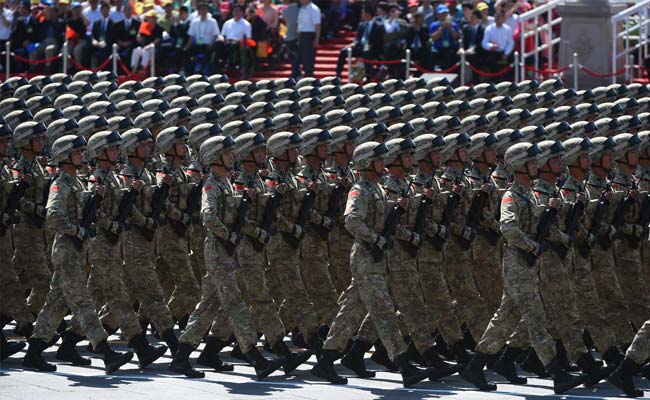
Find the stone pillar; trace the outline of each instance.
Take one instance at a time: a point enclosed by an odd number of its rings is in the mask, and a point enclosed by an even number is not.
[[[610,22],[611,17],[625,8],[624,4],[610,2],[606,0],[567,0],[565,4],[558,7],[558,12],[562,18],[561,27],[561,36],[559,60],[559,66],[565,66],[573,63],[573,52],[578,53],[578,63],[593,71],[600,73],[608,73],[612,71],[611,61],[612,43],[612,26]],[[578,77],[579,89],[586,89],[611,84],[611,78],[596,78],[579,70]],[[566,71],[565,76],[568,87],[573,87],[573,71]],[[624,65],[624,61],[621,57],[615,69],[619,69]],[[621,43],[617,43],[617,48],[621,49]]]

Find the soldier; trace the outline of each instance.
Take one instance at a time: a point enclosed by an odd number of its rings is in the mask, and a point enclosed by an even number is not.
[[[302,132],[301,154],[303,158],[303,167],[297,176],[299,182],[306,191],[298,216],[306,231],[305,236],[300,243],[301,259],[301,276],[318,317],[324,326],[330,326],[338,310],[337,302],[337,295],[328,271],[329,258],[328,245],[329,233],[333,227],[335,222],[328,214],[329,201],[332,189],[328,183],[328,179],[322,166],[328,155],[327,149],[332,137],[328,130],[316,128]]]
[[[330,195],[330,199],[333,201],[332,197],[339,198],[334,226],[329,235],[329,243],[330,259],[329,272],[336,291],[338,295],[342,294],[349,285],[351,280],[350,261],[350,252],[353,242],[353,238],[344,226],[343,213],[348,192],[352,185],[356,182],[356,178],[349,166],[354,148],[359,136],[357,129],[346,126],[338,126],[329,130],[332,138],[328,146],[332,164],[328,171],[330,175],[330,181],[337,196]]]
[[[644,239],[643,235],[645,228],[639,224],[639,216],[646,197],[648,196],[648,192],[640,193],[633,176],[639,160],[639,151],[641,140],[638,135],[626,133],[613,136],[617,143],[613,155],[617,167],[616,174],[612,181],[613,197],[612,203],[615,207],[612,223],[617,232],[614,238],[614,255],[616,263],[616,272],[626,301],[633,326],[641,327],[650,315],[650,288],[644,278],[639,242]]]
[[[27,304],[24,293],[25,293],[16,273],[11,259],[13,250],[11,236],[17,209],[20,204],[20,195],[30,183],[31,175],[21,175],[19,181],[14,181],[11,173],[5,164],[5,160],[8,156],[12,138],[12,129],[7,125],[0,125],[0,158],[2,162],[0,166],[0,211],[0,256],[6,263],[0,270],[0,289],[3,294],[3,301],[0,305],[0,331],[5,324],[14,318],[19,331],[31,334],[32,325],[34,318]],[[4,359],[24,348],[24,343],[16,342],[8,342],[2,333],[2,341],[0,345],[0,359]]]
[[[129,294],[132,300],[137,300],[139,304],[138,312],[142,321],[151,321],[162,339],[166,342],[172,354],[176,352],[178,346],[178,342],[173,330],[174,323],[171,312],[166,304],[164,295],[156,274],[154,261],[155,249],[155,233],[158,223],[160,209],[156,210],[157,205],[153,201],[157,192],[156,178],[153,173],[146,168],[146,164],[151,158],[153,150],[153,138],[148,129],[134,128],[125,132],[122,136],[122,148],[127,157],[127,162],[125,167],[120,173],[126,187],[132,185],[134,181],[142,181],[138,196],[133,203],[140,218],[124,230],[124,276],[133,292]]]
[[[404,386],[408,387],[424,379],[429,375],[429,370],[422,371],[409,363],[406,353],[407,347],[399,332],[399,324],[390,295],[386,278],[386,252],[389,248],[391,239],[381,235],[388,204],[379,183],[384,173],[384,159],[389,151],[384,144],[370,141],[357,146],[353,154],[353,165],[361,174],[361,180],[353,186],[349,193],[345,212],[346,228],[355,238],[350,257],[352,281],[340,299],[340,309],[333,323],[323,348],[323,352],[312,372],[316,376],[327,380],[335,384],[347,384],[347,379],[339,376],[334,369],[333,362],[340,357],[346,346],[348,340],[359,326],[364,316],[368,314],[388,352],[402,374]],[[406,199],[400,197],[396,203],[403,208],[407,205]]]
[[[585,378],[571,375],[561,369],[557,360],[553,340],[546,330],[546,317],[538,289],[539,284],[536,269],[529,267],[527,260],[528,254],[538,257],[544,250],[543,244],[537,242],[532,238],[533,226],[533,210],[539,206],[531,190],[532,181],[537,177],[537,158],[541,151],[538,146],[530,143],[522,142],[512,146],[506,151],[504,162],[508,171],[514,174],[514,182],[504,195],[501,202],[500,229],[504,239],[503,269],[504,273],[504,291],[501,304],[476,347],[477,351],[474,357],[460,376],[483,391],[496,391],[496,385],[487,383],[482,369],[503,346],[522,316],[527,324],[532,343],[543,364],[554,379],[554,392],[562,393],[583,383]],[[548,205],[555,209],[560,202],[555,200]]]
[[[201,300],[192,314],[189,325],[179,340],[180,346],[169,368],[172,371],[182,373],[189,377],[195,378],[204,377],[203,372],[194,370],[188,360],[190,353],[198,345],[221,305],[232,324],[237,340],[249,363],[255,368],[257,379],[261,380],[282,366],[284,360],[269,361],[263,357],[256,347],[257,337],[251,314],[243,300],[237,284],[236,273],[238,266],[235,250],[245,232],[244,227],[247,223],[240,210],[241,205],[248,206],[246,197],[235,196],[229,179],[234,163],[233,147],[235,143],[231,136],[217,136],[207,140],[200,146],[200,156],[203,163],[211,167],[211,175],[203,189],[201,214],[203,223],[207,231],[205,243],[206,275],[203,282]],[[255,195],[251,188],[246,194],[249,199]],[[252,234],[257,228],[249,226],[248,234]],[[232,366],[226,366],[225,370],[232,370]]]
[[[642,369],[641,367],[648,359],[650,355],[650,320],[647,320],[638,331],[626,353],[625,358],[616,370],[609,376],[608,381],[619,388],[627,395],[631,397],[643,397],[643,390],[637,390],[634,385],[633,376],[637,374],[640,369],[646,378],[650,378],[650,364],[646,364]]]
[[[69,330],[80,336],[84,333],[93,347],[103,358],[106,372],[112,373],[133,358],[132,352],[122,353],[113,351],[107,342],[108,335],[102,326],[86,284],[86,277],[83,271],[83,247],[93,231],[87,226],[80,225],[91,218],[92,214],[81,218],[86,202],[96,203],[104,193],[104,186],[98,185],[95,193],[85,192],[82,183],[76,175],[77,171],[83,167],[83,152],[86,146],[86,140],[81,136],[67,135],[55,140],[51,153],[53,159],[59,163],[60,170],[59,175],[50,188],[47,206],[46,228],[56,231],[52,252],[53,275],[46,301],[37,319],[32,337],[29,340],[29,347],[23,361],[23,366],[41,371],[55,371],[57,366],[47,363],[42,357],[42,353],[47,347],[54,334],[56,328],[70,308],[75,322]]]
[[[35,316],[41,310],[48,292],[51,276],[47,263],[44,225],[46,197],[46,181],[45,172],[37,159],[42,153],[45,145],[46,128],[42,123],[26,122],[17,126],[13,133],[13,145],[20,152],[20,156],[12,168],[13,180],[21,180],[23,175],[30,175],[30,183],[21,199],[18,214],[20,222],[16,224],[13,230],[13,240],[14,244],[13,263],[16,272],[25,289],[30,291],[27,302],[31,311]]]
[[[195,185],[191,184],[181,165],[187,151],[186,142],[190,133],[183,127],[169,127],[161,131],[155,139],[156,149],[160,155],[165,157],[165,165],[161,172],[157,174],[158,186],[168,185],[168,193],[161,219],[161,224],[157,230],[156,245],[157,252],[156,263],[157,272],[161,280],[174,284],[168,296],[168,306],[175,320],[180,322],[181,328],[185,325],[199,299],[200,290],[191,265],[189,255],[189,231],[191,231],[191,216],[188,210],[188,196]]]
[[[650,131],[646,130],[638,133],[639,136],[642,142],[640,148],[638,169],[635,175],[639,183],[639,190],[643,192],[650,192]],[[650,239],[641,241],[642,263],[644,267],[645,280],[647,284],[650,284]],[[647,226],[643,237],[649,238]]]
[[[319,328],[319,320],[301,276],[300,243],[304,236],[306,226],[301,226],[298,220],[298,214],[301,202],[306,191],[299,189],[297,181],[292,172],[297,165],[299,148],[303,142],[300,133],[278,132],[271,136],[267,143],[268,154],[272,159],[276,169],[268,175],[267,179],[272,188],[272,193],[277,193],[281,199],[276,212],[276,226],[280,235],[276,235],[271,238],[269,243],[271,247],[267,253],[269,260],[269,269],[266,276],[275,275],[274,280],[278,283],[273,297],[280,303],[280,314],[287,329],[291,329],[296,325],[311,350],[319,355],[322,344],[318,336]]]

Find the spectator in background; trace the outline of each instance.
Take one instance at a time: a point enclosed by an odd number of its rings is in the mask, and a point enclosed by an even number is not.
[[[91,35],[91,31],[93,26],[96,21],[102,18],[102,14],[98,5],[98,0],[88,0],[87,6],[83,10],[83,15],[86,21],[86,33],[89,37]]]
[[[163,30],[157,23],[158,14],[152,9],[145,14],[145,18],[143,22],[140,26],[139,32],[136,36],[136,41],[139,45],[132,51],[131,67],[134,71],[148,66],[151,59],[151,51],[146,47],[151,44],[158,47],[162,40]]]
[[[408,27],[407,22],[400,18],[400,9],[398,5],[394,3],[389,5],[389,13],[383,24],[384,28],[384,57],[386,60],[401,59],[404,55],[406,44],[406,32]],[[403,76],[402,66],[398,64],[399,65],[390,65],[387,67],[392,77],[398,77]]]
[[[176,15],[173,9],[173,4],[171,0],[163,0],[161,3],[164,9],[164,14],[159,18],[158,23],[162,28],[166,32],[170,33],[173,25],[176,18]]]
[[[406,34],[407,48],[411,50],[411,57],[414,62],[423,67],[429,69],[431,68],[430,53],[428,48],[429,34],[428,26],[425,26],[424,14],[418,12],[413,16],[413,21]]]
[[[430,25],[429,30],[433,44],[432,49],[434,65],[439,65],[443,69],[447,69],[453,65],[458,61],[458,40],[460,37],[460,31],[457,25],[449,14],[449,8],[444,5],[439,5],[436,10],[438,19]]]
[[[471,17],[473,10],[474,12],[474,7],[473,3],[463,3],[462,6],[463,17],[462,21],[460,25],[461,31],[463,30],[465,26],[471,23]]]
[[[189,41],[189,37],[188,33],[191,23],[189,16],[189,9],[185,6],[181,6],[179,9],[179,14],[178,18],[174,23],[172,27],[171,34],[174,47],[179,55],[176,59],[176,63],[177,69],[183,73],[185,72],[186,64],[189,56],[185,50],[186,45]]]
[[[224,25],[227,20],[231,18],[232,7],[229,1],[225,0],[227,1],[221,1],[221,3],[219,7],[220,11],[220,15],[219,19],[216,19],[220,30],[222,30]]]
[[[33,53],[29,54],[32,60],[55,57],[61,47],[65,33],[65,24],[59,17],[57,7],[52,6],[45,9],[45,18],[38,26],[38,40],[40,44]],[[46,63],[45,67],[49,70],[51,67],[51,63]]]
[[[447,0],[445,5],[449,8],[449,14],[452,18],[459,28],[462,24],[463,18],[464,16],[462,8],[458,1],[459,0]]]
[[[486,57],[486,53],[482,46],[482,43],[484,35],[484,29],[481,23],[481,12],[475,9],[470,16],[470,22],[462,29],[463,37],[463,48],[466,53],[466,58],[469,63],[479,69],[483,69],[483,61]],[[473,76],[472,82],[476,84],[480,82],[480,77],[476,74],[472,72]]]
[[[327,5],[325,23],[325,35],[326,39],[330,39],[334,38],[339,29],[340,21],[345,14],[344,7],[341,0],[330,0]]]
[[[19,8],[19,16],[15,21],[15,26],[11,41],[11,46],[13,51],[25,58],[32,56],[38,46],[39,37],[38,36],[38,22],[34,16],[32,15],[31,4],[29,0],[23,0]],[[23,63],[16,62],[16,65],[18,72],[24,71],[26,67],[21,64]]]
[[[292,76],[298,70],[299,66],[294,65],[297,61],[297,38],[298,40],[297,26],[299,7],[296,0],[284,0],[285,7],[282,11],[282,18],[284,21],[286,28],[285,35],[283,39],[286,50],[286,60],[292,63]]]
[[[481,25],[483,28],[487,28],[488,26],[494,22],[494,17],[489,15],[489,8],[488,4],[482,1],[475,6],[475,9],[479,11],[481,14]]]
[[[89,53],[88,48],[89,44],[86,32],[87,21],[83,16],[81,3],[76,2],[71,3],[71,16],[66,22],[67,27],[66,32],[66,38],[73,44],[72,53],[77,64],[84,65],[89,65]]]
[[[136,37],[140,28],[141,23],[138,19],[133,17],[133,12],[131,4],[124,7],[124,19],[114,24],[116,42],[120,49],[121,56],[124,59],[130,59],[133,49],[137,46]]]
[[[243,7],[236,4],[233,8],[233,17],[224,24],[222,33],[225,41],[226,65],[231,68],[235,68],[238,58],[241,72],[240,78],[247,79],[250,65],[249,54],[246,39],[252,38],[252,28],[250,23],[243,17],[244,13]]]
[[[14,15],[13,11],[8,3],[4,0],[0,0],[0,49],[5,49],[6,43],[10,40],[12,32],[12,27],[14,19]],[[5,61],[4,58],[0,61],[3,68],[7,68],[4,64]]]
[[[302,64],[304,71],[304,76],[309,77],[313,77],[316,51],[320,38],[321,30],[321,10],[310,0],[299,0],[300,6],[297,22],[298,42],[297,61],[293,66],[297,68],[292,71],[292,76],[296,78],[300,76],[299,66]]]
[[[111,9],[109,17],[113,23],[117,23],[121,21],[125,18],[124,5],[124,4],[123,0],[115,0],[113,1],[114,5]]]
[[[273,30],[277,30],[279,22],[279,13],[273,5],[273,0],[262,0],[262,4],[259,9],[261,18],[264,20],[268,27]]]
[[[201,60],[208,65],[211,64],[216,41],[220,38],[221,33],[219,28],[215,19],[208,14],[208,6],[205,2],[198,5],[198,18],[191,20],[187,33],[188,37],[184,50],[188,57],[195,62]]]
[[[506,18],[505,13],[498,13],[495,18],[495,22],[486,28],[482,42],[482,47],[487,53],[485,60],[485,65],[490,72],[495,72],[504,68],[512,62],[513,58],[514,42],[512,29],[504,23]]]
[[[417,12],[423,13],[422,14],[425,20],[425,23],[430,24],[428,23],[433,22],[433,19],[435,14],[435,10],[431,3],[432,3],[431,0],[422,0],[421,4],[418,8]]]
[[[100,10],[102,17],[93,24],[92,29],[92,45],[94,49],[93,54],[91,54],[93,68],[101,64],[110,56],[112,49],[112,45],[115,41],[115,30],[113,22],[109,19],[110,7],[108,3],[101,3]]]
[[[254,41],[258,43],[268,40],[270,31],[268,26],[264,19],[259,15],[255,6],[251,4],[246,10],[246,21],[248,21],[251,26],[251,36]]]
[[[383,38],[384,34],[383,25],[374,19],[374,12],[370,6],[364,5],[361,16],[362,20],[357,30],[355,38],[351,45],[353,57],[361,57],[367,59],[375,60],[379,58],[383,52]],[[347,56],[347,48],[342,48],[339,54],[336,72],[336,76],[340,78]],[[374,66],[370,64],[365,64],[365,71],[366,79],[370,80],[374,74]]]

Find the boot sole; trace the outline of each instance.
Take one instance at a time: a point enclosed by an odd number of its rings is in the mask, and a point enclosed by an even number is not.
[[[15,347],[10,349],[6,348],[5,348],[0,356],[0,360],[3,360],[21,351],[26,347],[25,343],[19,342],[15,343]]]
[[[258,370],[256,367],[255,369],[257,380],[262,380],[269,376],[269,375],[282,367],[283,361],[284,360],[274,360],[276,361],[271,361],[268,367]]]
[[[505,371],[500,368],[501,365],[497,362],[491,370],[500,375],[508,380],[509,383],[519,385],[523,385],[527,383],[527,378],[516,376],[518,375],[512,376],[510,375],[509,371]]]
[[[339,379],[333,379],[327,375],[327,373],[321,370],[321,368],[317,365],[312,368],[311,373],[313,375],[317,377],[325,380],[331,383],[331,384],[340,385],[344,385],[348,383],[347,378],[339,377],[337,378]]]
[[[57,369],[56,365],[48,364],[48,367],[44,368],[39,368],[39,366],[32,364],[29,362],[23,361],[22,366],[22,367],[39,372],[55,372]]]
[[[371,356],[371,361],[372,361],[382,366],[391,372],[397,372],[398,370],[397,366],[392,363],[392,361],[379,360],[375,359],[373,354],[373,356]]]
[[[429,375],[429,380],[434,381],[446,377],[453,375],[462,371],[464,366],[460,365],[457,365],[455,366],[446,366],[442,368],[430,367],[431,372]]]
[[[554,390],[555,394],[561,394],[566,392],[583,384],[584,384],[587,379],[586,375],[585,377],[581,377],[573,379],[570,383],[564,385],[558,386],[554,386]]]
[[[196,379],[204,378],[205,374],[204,373],[200,371],[196,371],[189,373],[184,369],[174,367],[174,366],[170,365],[168,368],[169,371],[180,374],[184,375],[189,378]]]
[[[229,372],[234,371],[234,366],[230,364],[223,364],[225,363],[218,364],[209,361],[203,360],[199,357],[197,360],[197,364],[201,365],[202,366],[211,368],[217,372]]]
[[[284,362],[282,366],[283,372],[287,375],[294,371],[296,368],[306,362],[313,354],[310,350],[298,354],[294,357],[287,358]]]
[[[116,371],[125,364],[132,360],[132,359],[134,355],[132,352],[126,352],[113,362],[108,364],[109,365],[105,365],[105,370],[106,374],[110,374]]]
[[[72,359],[62,356],[61,356],[57,353],[55,356],[56,359],[63,362],[67,362],[73,364],[71,365],[80,366],[87,366],[91,365],[91,360],[80,356],[79,357],[78,359]]]
[[[613,365],[609,367],[599,367],[599,372],[595,374],[588,374],[587,379],[584,384],[587,388],[595,385],[604,380],[616,369]]]
[[[403,383],[403,387],[407,388],[424,380],[428,378],[430,374],[430,371],[426,370],[418,373],[414,375],[406,377],[402,375]]]
[[[343,357],[341,360],[341,365],[351,370],[360,378],[372,378],[376,376],[375,372],[366,370],[364,365],[364,369],[360,369],[350,361],[347,360],[347,357]],[[363,359],[361,362],[363,363]]]
[[[139,363],[138,364],[140,369],[146,368],[149,365],[158,359],[165,354],[167,350],[167,346],[161,346],[158,348],[154,349],[154,350],[149,356],[142,359],[138,356]]]
[[[466,370],[462,371],[461,371],[459,375],[462,379],[478,388],[481,391],[496,391],[497,389],[497,385],[488,383],[484,384],[475,381],[472,376],[467,375],[465,371]]]

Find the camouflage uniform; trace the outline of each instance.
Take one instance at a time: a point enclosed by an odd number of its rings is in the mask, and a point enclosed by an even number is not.
[[[118,215],[118,210],[124,191],[119,179],[112,171],[98,169],[89,177],[89,191],[93,192],[96,185],[105,185],[105,191],[96,215],[97,236],[89,248],[89,259],[91,266],[88,282],[88,288],[95,298],[95,304],[99,305],[98,298],[106,302],[99,313],[103,324],[111,328],[119,328],[128,341],[142,331],[138,319],[133,309],[123,279],[121,236],[116,244],[111,243],[106,235],[106,231]]]
[[[192,312],[199,299],[200,289],[194,274],[189,257],[189,236],[191,228],[181,237],[172,227],[171,222],[182,224],[180,221],[187,206],[187,198],[193,185],[189,181],[187,175],[182,169],[177,167],[169,171],[172,176],[164,214],[164,221],[158,229],[158,233],[156,237],[156,266],[159,277],[163,276],[163,280],[171,280],[174,284],[173,290],[168,297],[168,306],[174,318],[178,320]],[[158,185],[162,184],[164,174],[157,174]]]
[[[540,292],[546,312],[547,321],[561,339],[566,349],[570,361],[576,362],[587,350],[582,339],[584,324],[581,320],[576,304],[577,300],[574,296],[574,288],[572,282],[571,269],[572,265],[570,255],[564,260],[554,251],[550,249],[543,253],[539,259]],[[548,241],[559,246],[566,246],[570,238],[564,233],[566,217],[569,208],[568,204],[563,204],[558,210],[556,221],[551,228]],[[533,189],[539,204],[548,204],[549,198],[554,197],[556,186],[539,178]]]
[[[529,267],[522,253],[524,251],[534,251],[537,245],[532,238],[535,220],[533,215],[538,203],[531,192],[515,181],[505,193],[501,202],[500,228],[504,241],[503,269],[504,277],[504,291],[501,303],[476,348],[481,353],[496,354],[502,347],[522,317],[526,322],[533,347],[544,365],[548,365],[555,356],[555,345],[552,337],[548,334],[545,311],[539,293],[539,279],[536,268]]]
[[[47,248],[43,226],[38,226],[39,218],[44,218],[45,197],[44,193],[46,182],[45,172],[37,161],[28,161],[21,157],[13,168],[14,179],[19,179],[22,174],[28,173],[32,175],[31,182],[22,199],[19,211],[20,223],[16,224],[13,232],[14,244],[13,265],[24,287],[30,291],[27,302],[33,314],[37,314],[43,305],[48,291],[52,272],[48,268],[46,254]],[[41,213],[40,217],[34,214]]]
[[[345,222],[342,211],[337,217],[335,225],[329,236],[330,263],[329,268],[329,273],[335,289],[339,296],[346,290],[349,285],[351,280],[350,263],[350,252],[354,239],[344,227]],[[341,197],[340,210],[344,210],[347,196],[349,189],[356,181],[356,177],[349,168],[336,166],[330,170],[330,176],[331,184],[338,185],[338,179],[347,178],[349,187],[341,187],[342,192]]]
[[[629,230],[634,224],[638,224],[640,209],[647,193],[640,192],[631,206],[626,210],[625,219],[625,224],[616,230],[623,235],[614,237],[614,255],[616,263],[616,273],[626,301],[631,319],[635,327],[640,327],[650,317],[650,288],[644,278],[641,262],[640,246],[632,247],[629,243],[626,235],[630,234]],[[628,190],[632,185],[633,177],[624,175],[619,171],[612,181],[613,192],[612,203],[616,206],[625,196]]]
[[[305,236],[301,242],[301,273],[304,284],[314,305],[315,310],[320,320],[326,325],[330,325],[338,310],[337,295],[331,280],[328,269],[329,261],[328,240],[322,238],[316,230],[312,228],[307,230]],[[310,218],[316,224],[320,223],[321,216],[327,213],[329,197],[332,189],[328,184],[327,177],[322,169],[316,170],[306,165],[298,175],[299,183],[306,187],[310,182],[319,182],[318,187],[315,192],[315,197]]]
[[[141,232],[141,227],[146,223],[145,216],[151,216],[151,201],[156,186],[155,175],[146,169],[137,170],[135,166],[128,164],[121,173],[126,186],[130,187],[135,179],[141,180],[143,184],[137,197],[134,206],[140,216],[141,221],[133,221],[134,225],[127,228],[123,234],[124,260],[124,278],[132,292],[130,293],[131,299],[139,302],[139,315],[151,321],[158,332],[163,332],[173,328],[173,321],[171,313],[165,301],[164,295],[156,274],[154,260],[154,241],[148,241]]]
[[[650,356],[650,320],[646,320],[636,334],[631,344],[626,353],[626,357],[630,358],[636,363],[640,365],[644,364]]]
[[[47,204],[47,216],[46,220],[47,228],[56,232],[53,244],[52,259],[54,270],[50,290],[47,295],[45,303],[36,321],[32,338],[46,341],[50,340],[69,309],[72,310],[74,323],[70,329],[76,334],[86,336],[95,348],[98,344],[107,339],[108,335],[102,326],[96,310],[95,305],[86,284],[86,277],[83,271],[83,251],[79,251],[67,235],[76,235],[82,215],[84,203],[90,192],[84,192],[83,184],[79,178],[60,171],[58,178],[52,184]]]
[[[244,353],[248,352],[255,345],[257,338],[251,314],[243,300],[237,283],[236,272],[238,268],[238,263],[234,255],[228,255],[225,246],[230,234],[230,227],[233,226],[239,198],[234,196],[232,185],[228,179],[211,175],[205,184],[203,190],[201,213],[203,224],[208,233],[205,242],[206,275],[204,276],[200,301],[190,318],[188,326],[178,341],[195,347],[202,339],[218,311],[220,306],[231,321],[237,341]]]
[[[450,192],[453,185],[459,180],[465,187],[464,191],[460,194],[461,200],[456,208],[452,222],[449,227],[450,238],[446,241],[445,252],[446,275],[452,296],[457,304],[459,318],[466,323],[470,332],[474,338],[481,337],[490,319],[490,315],[487,309],[485,301],[481,296],[475,282],[472,272],[471,252],[462,248],[458,241],[458,236],[460,236],[465,225],[465,219],[470,206],[469,181],[463,176],[463,172],[448,166],[441,177],[441,189]]]
[[[646,284],[650,285],[650,238],[646,237],[641,241],[642,264],[644,267],[644,275]],[[639,190],[650,194],[650,168],[639,165],[636,177],[638,181],[639,185]]]
[[[604,309],[606,319],[613,325],[616,337],[620,343],[628,343],[632,340],[634,333],[629,324],[629,311],[616,271],[616,266],[612,249],[604,249],[597,243],[591,249],[591,269],[595,284]],[[587,181],[586,188],[589,197],[593,199],[600,198],[602,191],[606,190],[608,182],[594,173],[591,173]],[[600,231],[597,236],[606,236],[610,227],[615,207],[612,202],[605,208],[605,214],[602,220]]]
[[[206,238],[205,230],[200,221],[200,210],[194,210],[192,217],[192,227],[190,235],[190,244],[191,254],[190,259],[196,280],[200,285],[202,277],[205,275],[205,266],[204,249],[203,251],[205,236]],[[188,180],[194,184],[199,184],[202,176],[199,165],[198,167],[194,161],[187,170]],[[197,170],[192,168],[198,168],[198,170]]]
[[[582,256],[580,252],[573,250],[567,258],[572,258],[573,266],[572,272],[574,292],[577,302],[578,309],[583,321],[586,325],[598,349],[603,352],[616,345],[616,339],[612,326],[608,321],[591,272],[591,261]],[[592,216],[599,199],[591,200],[582,182],[577,181],[573,176],[569,175],[562,187],[561,194],[564,203],[575,203],[577,194],[584,193],[586,197],[585,202],[586,206],[581,219],[581,228],[576,232],[575,239],[579,241],[586,240],[590,221],[586,216]]]
[[[355,238],[350,257],[352,280],[349,286],[340,298],[340,309],[331,327],[322,349],[344,352],[347,343],[359,326],[363,318],[368,314],[377,333],[392,360],[394,360],[406,351],[406,345],[400,334],[399,324],[389,292],[386,276],[386,258],[382,258],[379,262],[375,262],[363,243],[366,242],[373,243],[377,240],[378,232],[382,230],[387,208],[386,196],[378,185],[362,178],[349,192],[345,213],[345,227]]]

